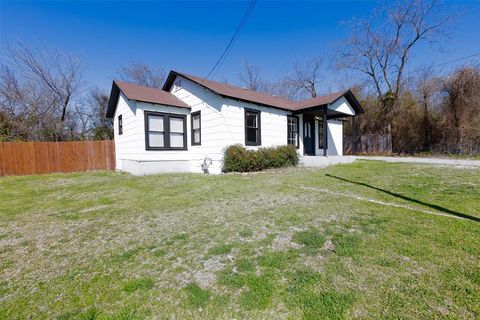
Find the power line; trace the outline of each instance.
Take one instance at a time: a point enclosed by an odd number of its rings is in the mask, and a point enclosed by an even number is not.
[[[456,62],[474,57],[480,55],[480,52],[467,56],[463,57],[448,61],[435,65],[433,65],[429,67],[419,69],[405,73],[405,75],[409,75],[410,74],[427,70],[441,66],[443,66],[451,63]]]
[[[256,3],[256,0],[252,0],[249,5],[242,18],[233,35],[225,49],[220,57],[216,63],[210,71],[206,77],[207,80],[213,72],[213,77],[214,77],[216,73],[220,68],[223,63],[230,52],[237,37],[239,33],[239,32],[246,22],[254,7]]]

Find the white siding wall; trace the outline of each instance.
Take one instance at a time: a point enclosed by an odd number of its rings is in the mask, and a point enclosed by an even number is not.
[[[304,130],[303,119],[303,115],[301,114],[298,115],[299,121],[299,149],[298,147],[297,152],[301,157],[304,153],[303,134]]]
[[[145,174],[161,172],[202,172],[201,165],[207,157],[213,162],[209,168],[210,173],[220,173],[222,168],[222,159],[225,148],[231,144],[245,144],[244,112],[245,108],[253,109],[261,111],[261,147],[279,146],[287,143],[287,116],[291,112],[274,108],[266,107],[222,97],[185,78],[177,77],[182,81],[172,86],[171,93],[190,106],[192,110],[181,108],[146,103],[129,100],[121,93],[118,102],[114,120],[114,132],[116,152],[117,169],[126,171],[136,174]],[[187,150],[166,151],[152,150],[145,150],[145,133],[144,110],[186,115],[187,139]],[[341,121],[332,120],[328,122],[328,155],[342,155],[343,145],[343,125]],[[191,121],[190,112],[201,111],[201,146],[191,146]],[[339,99],[331,108],[345,113],[354,112],[345,100]],[[299,122],[299,144],[298,153],[303,156],[303,116],[298,114]],[[323,150],[318,149],[318,126],[315,122],[315,149],[317,155],[323,155]],[[123,120],[123,134],[118,136],[118,117],[121,113]],[[247,146],[251,150],[259,147]]]
[[[123,160],[136,160],[136,155],[138,151],[139,143],[140,139],[139,132],[137,125],[136,108],[136,101],[130,101],[121,93],[120,93],[114,117],[114,135],[116,158],[116,170],[125,170],[123,167]],[[123,130],[123,134],[119,136],[118,127],[118,116],[122,114]]]
[[[145,133],[144,110],[176,114],[187,115],[187,137],[189,137],[190,123],[189,109],[152,104],[129,100],[122,94],[120,94],[115,113],[114,122],[114,133],[116,153],[116,169],[127,171],[137,175],[161,172],[188,172],[190,168],[190,156],[187,150],[171,151],[146,150],[145,143]],[[118,135],[118,116],[122,114],[123,126],[123,135]],[[187,145],[190,143],[187,138]]]
[[[355,115],[355,113],[354,109],[353,109],[345,98],[346,97],[341,97],[341,98],[336,101],[336,102],[328,106],[329,109],[349,115]]]
[[[328,144],[327,155],[336,155],[340,156],[343,155],[343,122],[339,120],[328,120]],[[322,154],[323,156],[323,149]]]
[[[274,108],[264,107],[219,96],[191,81],[187,79],[178,77],[182,80],[179,86],[174,85],[170,91],[185,103],[192,107],[191,112],[201,111],[201,146],[188,146],[191,154],[191,172],[201,172],[201,166],[205,158],[210,158],[213,162],[209,170],[213,173],[221,173],[222,161],[224,149],[228,146],[234,144],[245,144],[244,107],[261,111],[261,147],[284,145],[287,143],[287,120],[286,116],[290,112]],[[255,150],[258,147],[247,147]],[[191,139],[189,131],[189,140]]]
[[[339,155],[339,156],[343,155],[343,122],[339,120],[327,120],[327,135],[328,139],[327,146],[327,155]],[[315,155],[323,156],[323,149],[318,148],[319,143],[318,140],[319,135],[318,128],[318,120],[315,120]]]

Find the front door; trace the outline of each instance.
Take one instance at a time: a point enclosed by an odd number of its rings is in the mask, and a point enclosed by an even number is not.
[[[315,145],[314,122],[314,118],[312,117],[305,117],[304,115],[303,132],[303,133],[304,155],[315,155],[315,151],[314,147]]]

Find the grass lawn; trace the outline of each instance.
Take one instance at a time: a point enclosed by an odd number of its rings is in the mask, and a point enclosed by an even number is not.
[[[320,170],[293,168],[254,174],[216,176],[185,174],[138,177],[112,172],[0,178],[0,319],[46,318],[51,319],[299,319],[390,318],[401,319],[448,318],[479,319],[480,312],[480,170],[368,161],[358,161],[354,164],[334,166]]]

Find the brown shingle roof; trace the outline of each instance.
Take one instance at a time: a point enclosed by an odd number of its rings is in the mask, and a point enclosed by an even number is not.
[[[187,74],[174,71],[171,71],[163,88],[163,90],[169,91],[177,76],[181,76],[194,82],[220,95],[244,101],[287,110],[292,111],[297,111],[308,108],[330,104],[334,102],[344,95],[358,114],[364,112],[359,103],[351,91],[349,90],[342,91],[298,102],[265,94],[251,90],[214,81]]]
[[[348,90],[345,90],[341,91],[322,96],[320,96],[310,99],[302,101],[296,102],[296,110],[300,110],[306,108],[323,105],[332,103],[334,102],[343,96],[347,94]]]
[[[193,75],[171,71],[163,88],[163,90],[141,86],[121,81],[113,81],[112,88],[107,113],[107,117],[113,117],[117,103],[120,91],[123,92],[128,99],[145,102],[185,108],[191,109],[188,105],[169,92],[177,76],[181,76],[202,86],[220,95],[239,100],[267,106],[292,111],[299,111],[304,109],[327,105],[333,103],[342,97],[346,98],[357,113],[363,113],[363,110],[358,101],[350,90],[342,91],[302,101],[293,101],[286,99],[269,95],[244,88],[239,87],[201,78]]]
[[[179,75],[203,86],[220,95],[260,104],[289,110],[295,110],[294,106],[294,102],[286,99],[269,95],[244,88],[222,83],[179,72],[172,71],[170,74]],[[171,85],[168,80],[168,79],[163,88],[165,90],[169,90]]]
[[[191,109],[188,105],[169,92],[159,89],[141,86],[126,82],[115,80],[112,84],[112,88],[107,113],[107,117],[113,117],[117,103],[120,90],[129,99],[144,102]]]

